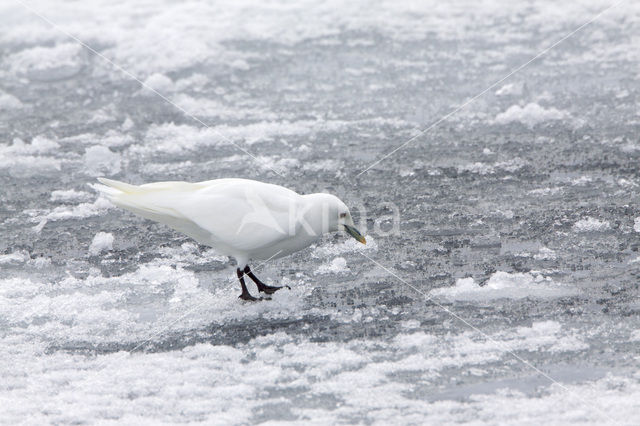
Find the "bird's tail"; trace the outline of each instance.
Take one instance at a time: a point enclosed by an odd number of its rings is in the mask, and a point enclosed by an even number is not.
[[[164,182],[142,185],[138,186],[119,181],[103,178],[97,178],[101,184],[95,184],[91,186],[105,195],[108,200],[115,205],[147,218],[153,220],[171,225],[172,218],[181,216],[171,206],[166,204],[167,195],[172,196],[167,190],[171,189],[170,182]],[[184,183],[176,183],[179,185]]]
[[[97,179],[102,185],[95,184],[91,186],[93,187],[101,192],[109,198],[111,198],[114,196],[124,194],[132,194],[140,191],[140,188],[138,186],[129,184],[124,182],[113,180],[105,178],[100,177]]]
[[[131,210],[132,207],[142,207],[135,202],[137,194],[141,192],[140,187],[138,186],[119,181],[100,177],[98,180],[101,184],[92,184],[90,186],[102,193],[110,201],[114,204],[120,207]]]

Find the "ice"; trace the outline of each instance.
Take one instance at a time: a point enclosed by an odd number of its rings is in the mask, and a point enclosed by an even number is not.
[[[350,253],[356,253],[361,250],[368,252],[376,251],[378,247],[377,241],[372,235],[366,235],[367,243],[365,246],[353,239],[347,239],[341,242],[333,244],[323,244],[313,248],[311,256],[324,259],[330,256],[335,256]],[[359,228],[363,229],[365,228],[361,227]]]
[[[22,107],[22,102],[16,97],[10,94],[0,90],[0,110],[7,110],[18,109]]]
[[[153,90],[164,94],[165,93],[170,92],[174,90],[174,84],[172,80],[168,77],[162,74],[158,73],[154,73],[148,77],[144,82],[145,90],[147,87]],[[156,94],[149,90],[148,96],[156,96]]]
[[[146,135],[147,147],[134,147],[132,151],[142,153],[151,152],[155,153],[162,152],[173,154],[187,153],[200,149],[229,144],[229,141],[244,142],[248,145],[271,140],[274,135],[286,136],[293,135],[303,135],[311,132],[316,124],[312,122],[300,122],[296,123],[280,122],[260,122],[249,125],[233,127],[227,126],[220,126],[215,128],[203,129],[188,125],[176,125],[172,123],[150,127]]]
[[[546,247],[541,247],[538,252],[538,253],[534,255],[534,258],[538,260],[554,260],[558,257],[555,251]]]
[[[104,109],[99,109],[94,111],[91,116],[89,120],[89,124],[98,125],[107,123],[115,120],[114,116],[108,111]]]
[[[18,76],[24,76],[30,79],[48,81],[71,77],[79,72],[83,65],[83,61],[82,57],[83,51],[80,45],[74,42],[61,43],[51,47],[31,47],[10,55],[4,61],[8,66],[12,73]]]
[[[639,2],[624,1],[582,26],[611,5],[607,2],[413,1],[255,1],[57,2],[30,0],[27,5],[54,24],[42,20],[18,2],[3,2],[0,12],[0,424],[217,424],[640,424],[638,244],[640,217],[635,201],[640,197],[639,88]],[[200,181],[225,177],[251,178],[286,186],[302,193],[331,192],[346,201],[368,243],[364,246],[344,233],[328,234],[307,250],[250,267],[268,285],[290,285],[258,304],[240,302],[235,261],[163,226],[115,208],[89,188],[99,175],[135,183],[168,180]],[[59,31],[71,33],[130,75]],[[397,206],[398,228],[390,231],[389,216]],[[157,90],[178,108],[142,86],[132,76]],[[246,280],[251,294],[264,296],[250,280]],[[390,154],[366,172],[358,174],[386,154]],[[550,45],[551,50],[522,66]]]
[[[349,268],[347,266],[347,262],[345,258],[341,257],[334,258],[329,264],[319,265],[317,272],[319,274],[336,274],[345,273],[349,272]]]
[[[577,232],[601,232],[610,229],[610,225],[608,222],[597,219],[598,218],[588,217],[589,218],[582,219],[578,221],[573,225],[573,229]]]
[[[84,160],[87,172],[88,173],[93,176],[110,176],[117,175],[121,169],[121,158],[119,154],[112,151],[108,148],[103,146],[92,146],[87,148],[84,155]]]
[[[267,171],[274,170],[279,173],[283,175],[288,175],[294,170],[300,168],[300,163],[298,159],[292,158],[281,158],[278,156],[268,156],[265,155],[261,156],[257,156],[255,160],[261,170],[266,172]]]
[[[0,255],[0,265],[11,264],[18,264],[23,263],[30,258],[29,257],[28,252],[23,251],[19,252],[14,252],[6,254]]]
[[[497,162],[492,164],[477,162],[471,164],[467,164],[456,167],[459,172],[468,172],[483,175],[492,174],[500,171],[513,172],[519,170],[527,164],[522,159],[518,158],[515,158],[510,160]]]
[[[72,202],[83,201],[87,200],[93,196],[87,192],[83,191],[79,191],[72,189],[67,190],[55,190],[51,192],[50,201],[55,202]]]
[[[534,298],[550,298],[567,296],[577,294],[576,289],[569,286],[558,284],[548,277],[534,273],[511,273],[500,271],[493,273],[484,285],[480,285],[472,278],[458,279],[453,287],[438,288],[431,291],[430,295],[452,300],[469,301],[488,301],[503,298],[511,299]]]
[[[113,245],[114,237],[111,233],[99,232],[94,237],[89,248],[89,254],[96,256],[104,251],[113,250]]]
[[[75,219],[83,219],[103,214],[114,205],[104,198],[98,198],[97,200],[91,203],[82,203],[70,206],[61,206],[53,208],[52,210],[40,213],[36,211],[32,222],[53,221]]]
[[[339,171],[339,163],[335,160],[330,159],[327,159],[314,162],[305,162],[302,166],[303,170],[312,171],[333,170]]]
[[[176,88],[181,91],[187,90],[191,90],[195,92],[201,92],[210,82],[209,78],[204,74],[199,73],[195,73],[187,77],[179,79],[175,83]]]
[[[37,136],[29,143],[25,143],[21,138],[14,138],[11,144],[7,145],[0,145],[0,170],[5,169],[13,176],[17,178],[21,178],[39,174],[43,174],[52,173],[61,169],[62,164],[62,160],[55,157],[56,151],[60,146],[57,142],[42,136]]]
[[[121,126],[121,129],[126,132],[134,128],[135,124],[134,123],[130,117],[126,117]]]
[[[30,143],[26,143],[19,138],[15,138],[10,145],[0,147],[0,153],[7,156],[15,155],[14,156],[42,154],[50,153],[60,148],[60,145],[56,142],[43,136],[36,136]]]
[[[0,158],[0,170],[7,170],[10,175],[17,178],[21,178],[43,174],[51,174],[57,171],[61,170],[62,161],[54,158],[43,156],[17,155],[11,158],[8,157]]]
[[[511,106],[505,111],[497,115],[494,121],[498,124],[507,124],[513,122],[519,122],[524,124],[529,127],[533,127],[538,124],[554,120],[562,120],[569,117],[568,113],[552,107],[545,108],[535,103],[529,103],[523,107],[516,105]]]
[[[89,145],[98,144],[97,146],[115,148],[130,145],[134,142],[134,138],[129,134],[124,133],[119,130],[111,129],[101,135],[90,133],[83,133],[61,139],[60,142],[66,145],[77,146],[77,144]],[[127,123],[126,120],[123,124]]]
[[[498,96],[519,96],[523,94],[524,84],[521,82],[517,83],[510,83],[506,84],[496,91],[495,94]]]
[[[547,188],[542,188],[529,191],[528,190],[528,194],[538,196],[552,195],[555,194],[560,193],[564,190],[560,187],[549,187]]]

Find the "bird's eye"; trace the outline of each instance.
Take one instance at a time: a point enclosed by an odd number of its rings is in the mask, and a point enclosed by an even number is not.
[[[346,212],[344,213],[340,213],[339,217],[341,218],[345,218],[347,214]]]

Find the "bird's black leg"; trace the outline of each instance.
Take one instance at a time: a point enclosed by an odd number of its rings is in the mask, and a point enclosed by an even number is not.
[[[250,277],[256,284],[259,292],[264,292],[267,294],[273,294],[278,290],[284,287],[291,288],[288,286],[270,286],[265,284],[258,279],[253,273],[248,265],[245,265],[244,273]]]
[[[240,298],[247,301],[255,301],[262,300],[252,296],[248,291],[244,280],[244,274],[239,267],[238,269],[237,267],[237,275],[241,285],[242,289],[242,294],[238,297]]]

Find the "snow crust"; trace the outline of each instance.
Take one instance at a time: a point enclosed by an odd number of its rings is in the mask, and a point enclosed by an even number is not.
[[[89,254],[94,255],[98,255],[104,251],[113,250],[113,245],[114,237],[111,233],[99,232],[94,237],[89,248]]]
[[[577,289],[555,283],[552,279],[537,273],[511,273],[499,271],[491,275],[487,282],[481,286],[472,278],[466,278],[458,279],[453,287],[438,288],[431,291],[430,295],[452,300],[478,302],[504,298],[508,299],[537,298],[550,298],[577,295]]]
[[[58,2],[31,0],[28,5],[206,124],[197,122],[15,2],[0,3],[0,378],[0,424],[111,424],[286,424],[640,424],[640,380],[636,348],[638,340],[637,239],[640,219],[632,201],[638,199],[638,37],[640,2],[623,2],[549,52],[356,179],[355,174],[611,5],[607,0],[569,2],[457,1],[280,1],[108,1]],[[282,184],[304,193],[326,191],[338,194],[355,211],[366,205],[367,246],[343,235],[331,235],[307,250],[253,269],[265,282],[290,285],[263,303],[242,304],[232,261],[163,227],[119,211],[87,187],[98,175],[134,182],[246,177]],[[400,232],[379,236],[373,224],[388,213],[387,200],[401,208]],[[397,280],[366,258],[382,263],[411,286]],[[517,357],[542,370],[559,383],[550,382]],[[443,306],[478,329],[473,329],[444,310]]]
[[[601,232],[610,229],[610,225],[608,222],[597,219],[598,218],[588,217],[589,218],[582,219],[578,221],[574,224],[573,229],[578,232]]]
[[[498,124],[507,124],[513,122],[518,122],[530,127],[537,125],[544,122],[556,120],[562,120],[568,117],[568,113],[557,109],[553,107],[545,108],[535,103],[529,103],[523,107],[516,105],[511,106],[505,111],[499,114],[495,118],[495,122]]]

